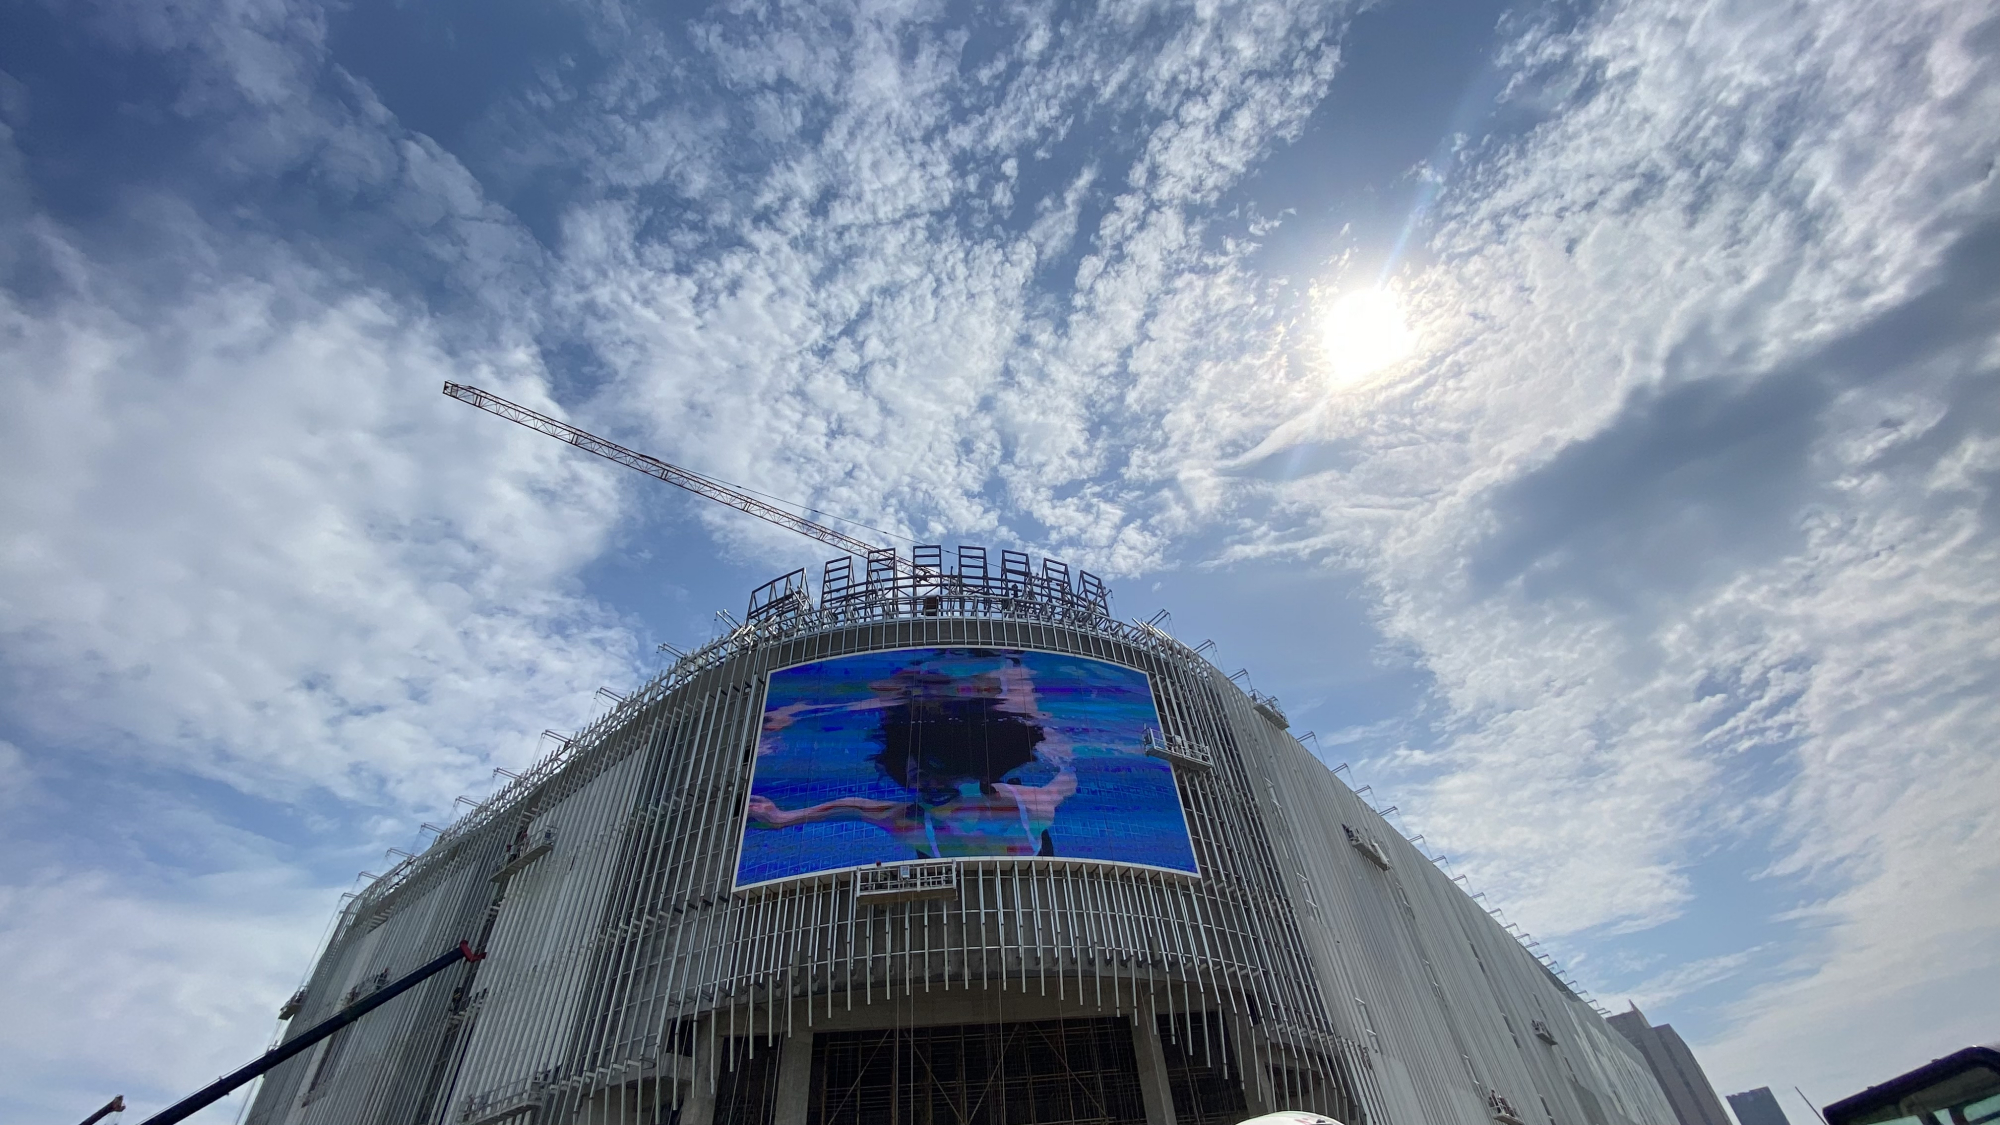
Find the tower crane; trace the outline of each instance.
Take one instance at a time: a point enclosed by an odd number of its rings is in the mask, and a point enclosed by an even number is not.
[[[899,571],[912,572],[914,564],[887,549],[771,504],[724,483],[634,450],[474,386],[447,381],[442,389],[444,394],[642,473],[788,529],[851,554],[875,559],[889,554]]]

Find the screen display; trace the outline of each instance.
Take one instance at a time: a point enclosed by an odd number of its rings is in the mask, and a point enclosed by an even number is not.
[[[1195,874],[1198,870],[1170,764],[1147,755],[1147,732],[1160,724],[1145,673],[1089,658],[1019,649],[921,648],[851,655],[782,669],[770,674],[736,877],[738,887],[825,871],[932,858],[1046,856],[1126,863]]]

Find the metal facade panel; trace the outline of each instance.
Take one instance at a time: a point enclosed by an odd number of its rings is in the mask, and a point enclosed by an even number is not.
[[[1378,1058],[1387,1065],[1385,1117],[1477,1125],[1494,1119],[1490,1095],[1498,1095],[1526,1121],[1570,1125],[1649,1125],[1672,1117],[1667,1102],[1628,1047],[1586,1003],[1572,994],[1429,859],[1294,740],[1267,723],[1264,737],[1270,811],[1298,852],[1293,886],[1314,923],[1304,928],[1330,1012],[1348,1036],[1379,1041]],[[1351,826],[1382,845],[1390,864],[1382,869],[1349,843],[1344,828]],[[1556,1029],[1552,1044],[1532,1034],[1535,1022]]]
[[[400,972],[466,935],[489,948],[489,960],[457,983],[440,979],[372,1017],[316,1091],[312,1051],[266,1081],[249,1118],[260,1125],[319,1123],[637,1122],[678,1106],[687,1122],[705,1119],[730,1068],[822,1030],[856,1026],[878,1007],[921,1026],[966,1003],[1051,1004],[1077,1018],[1125,1017],[1145,1033],[1187,1027],[1255,1109],[1315,1108],[1360,1125],[1490,1121],[1495,1097],[1551,1125],[1655,1125],[1664,1102],[1623,1046],[1477,906],[1204,659],[1153,626],[1117,623],[1075,596],[1026,586],[988,595],[961,584],[947,612],[921,590],[890,581],[873,600],[848,586],[834,602],[755,620],[678,662],[355,900],[310,982],[304,1028],[374,972]],[[1078,654],[1135,668],[1150,678],[1165,737],[1206,747],[1213,768],[1175,774],[1202,877],[1044,857],[961,860],[952,896],[880,903],[859,900],[851,871],[732,891],[737,841],[769,670],[851,653],[926,646],[993,646]],[[1347,842],[1343,824],[1373,832],[1391,863],[1382,870]],[[554,848],[496,884],[492,876],[553,828]],[[1572,1070],[1616,1119],[1591,1120],[1567,1081]],[[1560,1029],[1553,1048],[1524,1034],[1533,1018]]]

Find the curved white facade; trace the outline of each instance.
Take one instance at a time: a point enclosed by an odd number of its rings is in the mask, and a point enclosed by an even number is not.
[[[798,572],[757,591],[745,626],[684,659],[354,900],[313,976],[296,1029],[469,936],[488,959],[449,970],[272,1074],[249,1116],[257,1125],[717,1122],[1229,1122],[1276,1109],[1317,1110],[1353,1125],[1670,1125],[1672,1112],[1633,1049],[1288,734],[1274,703],[1249,696],[1164,632],[1111,619],[1101,583],[1008,551],[993,569],[982,551],[918,549],[917,559],[829,563],[816,603]],[[1199,875],[1047,854],[944,859],[811,875],[735,890],[735,867],[770,672],[835,656],[929,647],[1072,654],[1144,672],[1159,714],[1158,756],[1171,764]]]

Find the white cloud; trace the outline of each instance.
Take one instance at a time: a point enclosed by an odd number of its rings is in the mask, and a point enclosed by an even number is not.
[[[275,796],[319,785],[344,796],[442,805],[491,757],[518,762],[544,724],[575,713],[594,686],[629,676],[629,638],[591,604],[561,592],[575,569],[595,554],[616,506],[608,474],[440,396],[445,378],[483,382],[534,400],[541,372],[518,352],[448,353],[426,323],[369,290],[345,291],[275,249],[260,273],[198,277],[173,301],[134,307],[128,290],[47,233],[48,252],[67,261],[72,290],[34,303],[0,302],[0,380],[13,407],[0,422],[0,520],[9,529],[0,564],[0,627],[13,712],[47,741],[78,746],[113,744]]]
[[[8,1018],[0,1023],[0,1117],[20,1121],[79,1119],[122,1092],[134,1113],[154,1111],[261,1053],[275,1027],[277,1006],[297,987],[334,896],[328,889],[308,887],[282,867],[268,866],[257,872],[164,881],[142,891],[116,881],[104,872],[53,868],[26,882],[0,884],[0,994],[7,996]],[[237,1104],[233,1100],[197,1120],[229,1121]]]
[[[653,75],[687,64],[679,47],[657,43],[611,82],[612,112],[586,132],[613,142],[610,151],[577,154],[612,198],[569,215],[561,284],[588,336],[620,374],[595,410],[643,408],[671,455],[723,476],[925,535],[971,534],[1030,519],[1026,534],[1124,571],[1158,563],[1163,539],[1145,520],[1177,503],[1155,495],[1161,467],[1128,484],[1115,467],[1173,444],[1158,428],[1160,402],[1198,414],[1218,372],[1248,367],[1228,347],[1252,321],[1238,264],[1246,248],[1205,248],[1206,206],[1300,128],[1332,75],[1339,14],[1311,4],[1228,5],[1155,22],[1113,10],[1058,16],[1038,8],[1012,13],[1029,30],[966,80],[958,61],[966,40],[931,8],[775,7],[746,22],[719,18],[693,35],[760,135],[784,134],[785,147],[745,156],[737,135],[697,112],[639,97]],[[1082,132],[1096,138],[1091,161],[1024,195],[1021,167]],[[652,185],[673,192],[672,213],[705,216],[665,237],[644,233],[655,212],[636,201]],[[1101,183],[1115,191],[1093,230],[1081,226],[1086,193]],[[1202,349],[1180,347],[1221,325],[1230,337]],[[1004,186],[1012,219],[990,202]]]
[[[1742,630],[1744,620],[1759,622],[1757,662],[1809,666],[1782,714],[1804,732],[1797,755],[1798,777],[1783,796],[1783,831],[1793,848],[1774,867],[1814,875],[1836,889],[1800,914],[1816,938],[1796,959],[1788,978],[1751,990],[1714,1046],[1728,1072],[1743,1073],[1747,1059],[1812,1077],[1829,1099],[1860,1088],[1854,1074],[1892,1073],[1993,1035],[1992,1012],[2000,996],[2000,817],[1991,795],[2000,791],[2000,756],[1993,751],[2000,699],[2000,545],[1977,522],[1994,474],[1976,492],[1959,473],[1965,461],[1994,457],[1991,437],[1956,445],[1927,479],[1907,480],[1872,465],[1843,483],[1870,496],[1855,512],[1820,515],[1812,532],[1815,551],[1714,607],[1710,629]]]
[[[438,384],[454,378],[545,406],[547,377],[528,341],[551,324],[586,335],[618,375],[590,407],[617,427],[627,409],[661,436],[648,446],[750,484],[941,537],[1030,517],[1055,541],[1129,569],[1156,557],[1161,541],[1130,508],[1151,486],[1065,488],[1154,438],[1126,426],[1119,352],[1145,347],[1157,397],[1201,382],[1168,348],[1218,291],[1236,317],[1234,255],[1203,250],[1198,209],[1303,120],[1330,73],[1334,14],[1314,5],[1247,5],[1156,24],[1113,12],[1065,24],[1046,10],[1011,14],[1027,30],[967,93],[952,38],[922,39],[927,10],[857,14],[851,40],[809,5],[742,26],[696,29],[710,65],[786,155],[741,172],[743,133],[674,97],[637,18],[624,69],[590,94],[610,110],[525,156],[577,160],[601,197],[564,215],[564,251],[542,286],[535,250],[452,154],[403,128],[365,84],[328,64],[326,20],[314,5],[267,2],[214,10],[121,8],[97,28],[125,49],[170,52],[190,77],[172,111],[197,134],[218,201],[135,187],[100,231],[24,216],[9,226],[9,253],[49,265],[46,289],[0,297],[0,527],[0,672],[9,718],[37,747],[220,779],[262,799],[297,800],[316,787],[393,819],[442,806],[498,761],[517,762],[542,726],[570,726],[596,686],[631,674],[631,638],[576,586],[618,516],[616,477],[563,448],[442,399]],[[35,1120],[98,1103],[94,1083],[113,1079],[166,1096],[247,1056],[303,965],[328,896],[266,854],[223,855],[145,889],[43,855],[0,902],[0,952],[17,975],[0,985],[45,1033],[7,1046],[19,1069],[0,1078]],[[278,243],[238,206],[280,179],[310,187],[296,217],[337,219]],[[1110,144],[1028,192],[1018,163],[1086,127]],[[1049,300],[1039,279],[1088,249],[1090,294],[1076,309]],[[702,217],[664,236],[648,203],[664,186]],[[1085,214],[1104,183],[1123,194],[1093,230]],[[6,148],[7,197],[21,183],[19,152]]]
[[[634,675],[631,635],[577,587],[577,569],[600,553],[619,510],[618,478],[553,444],[441,397],[444,380],[473,381],[546,408],[545,373],[526,342],[519,292],[520,233],[502,227],[451,157],[402,131],[365,95],[352,114],[313,91],[324,64],[313,19],[271,6],[174,26],[172,11],[118,25],[142,43],[195,52],[181,113],[222,117],[212,158],[221,189],[317,158],[321,189],[378,200],[406,230],[390,240],[449,269],[475,298],[449,322],[422,310],[405,278],[393,294],[330,262],[309,234],[288,245],[236,224],[240,210],[139,187],[98,228],[78,231],[24,210],[8,214],[0,263],[32,283],[0,295],[0,550],[0,685],[13,744],[0,744],[0,806],[16,874],[0,892],[0,993],[8,997],[0,1118],[78,1119],[116,1092],[155,1107],[254,1055],[306,963],[335,893],[302,871],[352,862],[348,853],[311,848],[313,833],[409,842],[415,820],[447,811],[455,793],[481,792],[491,764],[520,765],[545,726],[570,727],[590,710],[590,691]],[[249,831],[217,823],[236,804],[133,800],[132,774],[171,791],[190,774],[219,780],[302,821],[279,828],[299,868]],[[32,200],[19,150],[2,134],[0,197]],[[300,809],[328,809],[390,811],[381,820],[332,826]],[[63,785],[107,769],[83,800]],[[123,847],[119,863],[95,867],[82,857]]]
[[[0,812],[27,803],[34,791],[34,781],[27,757],[18,746],[5,740],[0,740]]]
[[[1586,944],[1676,915],[1695,891],[1687,868],[1718,832],[1775,833],[1783,851],[1767,877],[1816,889],[1809,939],[1781,980],[1750,989],[1718,1042],[1746,1084],[1761,1065],[1825,1088],[1893,1069],[1882,1049],[1895,1042],[1915,1061],[1966,1037],[1995,1001],[1996,768],[1990,733],[2000,727],[2000,557],[1991,521],[1994,440],[1992,291],[1973,248],[1996,213],[1992,173],[2000,99],[1980,6],[1821,4],[1772,9],[1656,3],[1608,5],[1571,33],[1535,32],[1514,47],[1523,102],[1539,97],[1545,120],[1454,189],[1428,263],[1406,280],[1432,354],[1422,374],[1329,403],[1285,438],[1351,448],[1355,467],[1277,489],[1312,521],[1275,551],[1332,543],[1364,562],[1381,595],[1386,629],[1419,649],[1450,712],[1437,750],[1394,757],[1420,827],[1537,929]]]
[[[611,477],[436,396],[445,377],[537,401],[545,374],[521,342],[551,326],[587,341],[610,370],[583,419],[696,468],[929,538],[1030,538],[1116,572],[1168,565],[1176,543],[1232,534],[1226,555],[1331,559],[1370,578],[1388,641],[1420,655],[1445,711],[1437,745],[1390,757],[1423,830],[1538,930],[1587,943],[1673,917],[1698,890],[1688,866],[1714,832],[1775,835],[1783,849],[1766,878],[1811,892],[1811,936],[1780,981],[1749,989],[1719,1045],[1798,1075],[1842,1075],[1890,1037],[1945,1039],[1967,1026],[1915,1013],[1990,993],[1993,916],[1995,667],[1992,402],[1966,390],[1994,369],[1992,332],[1920,295],[1953,273],[1952,244],[1991,215],[1998,95],[1982,5],[1821,3],[1766,8],[1665,1],[1605,4],[1574,29],[1530,28],[1509,45],[1510,111],[1538,116],[1525,136],[1468,152],[1423,262],[1396,279],[1424,348],[1410,374],[1329,393],[1311,355],[1310,290],[1257,274],[1254,245],[1213,206],[1303,125],[1332,79],[1342,12],[1304,4],[1211,5],[1180,14],[1016,6],[975,34],[933,6],[774,5],[713,16],[676,39],[636,10],[602,9],[610,74],[559,95],[565,128],[525,133],[512,159],[584,177],[546,264],[452,154],[402,129],[366,87],[327,66],[323,22],[312,7],[245,3],[221,19],[172,10],[133,23],[140,38],[206,59],[182,111],[227,103],[242,119],[215,142],[218,169],[250,180],[309,161],[332,206],[370,213],[374,244],[422,255],[471,309],[429,314],[314,258],[153,205],[148,220],[185,249],[187,282],[145,289],[46,224],[17,241],[61,267],[56,295],[0,306],[0,381],[16,406],[0,423],[0,621],[15,709],[40,739],[118,745],[252,788],[434,803],[628,667],[628,638],[572,585],[617,516]],[[1275,450],[1336,448],[1343,471],[1270,485],[1244,472]],[[718,514],[715,530],[748,548],[800,551],[759,526]],[[1728,967],[1720,960],[1677,968],[1642,987],[1663,999]]]
[[[1656,974],[1620,993],[1620,999],[1626,1000],[1642,1009],[1657,1008],[1697,990],[1725,981],[1739,974],[1761,949],[1753,949],[1683,962]]]

